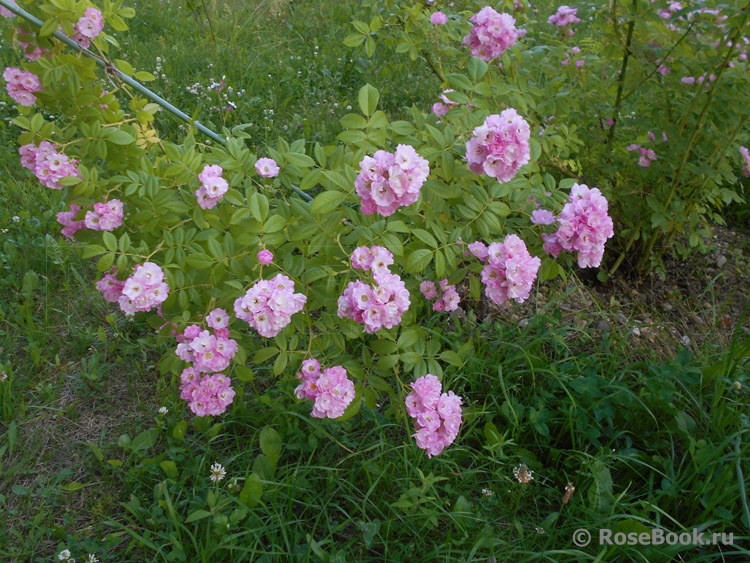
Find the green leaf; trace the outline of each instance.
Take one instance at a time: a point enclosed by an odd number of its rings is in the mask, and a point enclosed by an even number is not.
[[[475,82],[483,76],[487,72],[488,68],[488,64],[484,61],[476,57],[472,57],[469,62],[468,69],[469,77]]]
[[[286,161],[295,166],[303,168],[309,168],[314,166],[315,164],[314,160],[309,156],[299,153],[290,152],[283,154]]]
[[[64,490],[68,492],[74,492],[84,488],[91,484],[85,484],[78,482],[72,482],[65,485],[60,486],[60,489]]]
[[[205,253],[196,253],[187,257],[187,264],[193,268],[198,269],[206,269],[211,267],[216,261]]]
[[[185,520],[185,524],[186,524],[212,516],[211,512],[204,510],[197,510],[190,513]]]
[[[440,355],[440,359],[454,366],[459,367],[463,367],[463,361],[459,355],[455,352],[451,350],[444,350]]]
[[[83,249],[82,256],[84,259],[93,257],[102,254],[107,250],[105,248],[99,245],[94,244],[90,244]]]
[[[345,193],[337,191],[327,191],[318,195],[314,200],[311,207],[311,212],[314,214],[328,214],[338,207],[341,202],[345,199],[346,195]]]
[[[176,465],[174,461],[170,460],[165,460],[159,463],[162,470],[168,478],[175,479],[178,474],[178,470]]]
[[[262,495],[263,485],[259,476],[254,473],[252,473],[245,482],[239,496],[240,501],[250,508],[256,507]]]
[[[282,439],[278,432],[273,427],[267,426],[261,430],[260,437],[260,446],[261,450],[267,457],[274,468],[276,467],[282,451]]]
[[[104,244],[108,250],[113,252],[117,250],[117,240],[113,233],[104,231],[102,237]]]
[[[145,82],[147,82],[155,80],[156,78],[154,75],[146,71],[139,71],[134,74],[134,77],[138,80]]]
[[[432,251],[428,249],[420,249],[411,253],[407,259],[406,264],[406,271],[410,273],[418,273],[424,270],[428,265],[432,258]]]
[[[366,35],[359,33],[352,33],[345,38],[343,42],[344,45],[351,48],[356,47],[362,44],[366,37]]]
[[[158,428],[152,428],[137,434],[128,447],[134,452],[151,448],[156,444],[159,434]]]
[[[417,238],[429,246],[433,248],[437,248],[438,244],[436,240],[432,234],[427,231],[423,229],[413,229],[412,232]]]
[[[283,216],[279,215],[274,215],[267,220],[263,227],[263,232],[268,233],[273,233],[281,230],[286,226],[286,221]]]
[[[348,114],[343,117],[340,121],[341,125],[346,129],[365,129],[367,126],[367,121],[361,115],[355,114]]]
[[[175,440],[180,441],[184,440],[186,433],[188,424],[186,420],[182,420],[174,426],[172,431],[172,435]]]
[[[107,137],[107,141],[117,145],[126,145],[131,144],[135,142],[135,138],[127,132],[119,130],[111,134]]]
[[[362,113],[368,117],[374,113],[377,107],[379,99],[379,91],[369,84],[367,84],[359,90],[358,99]]]
[[[254,363],[259,364],[264,362],[279,353],[279,349],[276,347],[268,347],[259,350],[256,352],[253,359]]]

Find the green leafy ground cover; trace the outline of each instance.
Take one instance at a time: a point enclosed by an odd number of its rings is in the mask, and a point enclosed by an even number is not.
[[[261,372],[242,386],[233,411],[207,425],[186,416],[174,378],[160,376],[154,363],[161,354],[146,323],[126,321],[101,299],[93,286],[94,266],[57,234],[60,194],[43,189],[18,168],[14,131],[3,118],[1,136],[0,247],[0,366],[8,378],[0,383],[0,547],[4,561],[49,561],[65,547],[80,561],[90,552],[102,561],[670,561],[748,561],[748,382],[746,316],[730,315],[730,325],[696,349],[677,344],[674,354],[632,339],[632,327],[613,322],[609,330],[597,330],[588,307],[569,309],[566,288],[531,303],[523,323],[484,313],[486,304],[468,302],[466,317],[432,318],[427,327],[435,337],[473,344],[476,353],[451,356],[443,378],[465,398],[464,427],[455,445],[430,461],[404,433],[409,424],[382,417],[383,404],[339,425],[316,421],[272,375]],[[247,122],[254,142],[299,137],[329,139],[337,133],[339,119],[363,82],[375,82],[394,117],[417,99],[426,109],[439,89],[437,78],[418,64],[390,68],[410,78],[398,83],[384,71],[388,53],[369,61],[340,46],[357,7],[352,3],[214,2],[186,4],[142,0],[126,46],[133,65],[157,73],[157,55],[166,78],[155,83],[164,96],[212,125]],[[640,532],[657,526],[679,533],[694,528],[734,533],[734,546],[576,547],[572,541],[575,529]],[[238,95],[236,110],[216,110],[215,94],[193,94],[187,90],[224,77]],[[534,472],[534,481],[522,485],[512,473],[523,462]],[[224,465],[228,477],[219,483],[209,481],[211,464]],[[702,293],[708,309],[722,312],[722,297]],[[1,55],[6,66],[18,55],[4,49]],[[567,483],[576,487],[568,502],[562,503]],[[163,129],[176,131],[179,124],[164,118]]]

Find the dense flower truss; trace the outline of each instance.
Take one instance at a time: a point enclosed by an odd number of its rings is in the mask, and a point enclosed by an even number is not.
[[[577,8],[572,8],[566,5],[563,5],[558,8],[557,12],[548,18],[548,23],[558,26],[559,28],[563,28],[567,26],[571,26],[576,23],[580,22],[580,19],[576,16],[577,12]],[[568,32],[569,36],[575,35],[573,29],[569,29]]]
[[[365,156],[360,165],[360,172],[355,181],[356,192],[362,198],[361,211],[368,215],[376,212],[384,216],[391,216],[399,207],[410,205],[417,201],[422,186],[429,174],[429,163],[409,145],[398,145],[394,154],[381,150],[376,152],[373,157]]]
[[[460,297],[457,292],[455,285],[449,285],[448,280],[444,279],[439,282],[439,286],[442,293],[432,306],[433,311],[440,312],[444,311],[448,312],[456,310],[460,301]],[[425,298],[429,300],[435,299],[438,295],[438,289],[432,281],[427,280],[420,283],[420,290]]]
[[[96,38],[101,32],[104,26],[102,14],[98,9],[89,7],[75,25],[75,32],[72,38],[82,47],[87,49],[90,45],[90,41]]]
[[[29,144],[21,146],[19,150],[22,166],[32,171],[43,186],[53,189],[61,189],[64,187],[59,183],[64,177],[71,176],[80,177],[80,173],[76,167],[77,161],[70,161],[66,155],[57,152],[52,144],[47,141],[43,141],[39,145]]]
[[[35,74],[15,67],[7,67],[3,74],[3,78],[7,83],[6,88],[9,96],[21,106],[32,106],[37,100],[35,93],[43,90],[40,80]]]
[[[487,246],[480,242],[476,242],[469,245],[471,252],[481,260],[487,261],[481,275],[482,281],[485,285],[485,293],[494,303],[500,304],[511,298],[520,303],[528,299],[532,287],[537,275],[541,262],[540,258],[531,256],[528,251],[524,242],[517,235],[508,234],[503,243],[495,242]]]
[[[204,209],[209,209],[215,207],[218,201],[225,195],[229,188],[227,181],[221,176],[223,169],[217,165],[209,165],[204,167],[203,171],[199,175],[199,179],[201,183],[201,187],[195,192],[199,206]]]
[[[498,179],[501,183],[509,181],[513,178],[521,167],[530,161],[530,129],[528,123],[512,108],[508,108],[501,113],[488,116],[483,124],[473,130],[473,137],[466,143],[466,155],[469,170],[477,174],[484,174]]]
[[[562,250],[578,251],[578,263],[580,267],[598,267],[602,259],[606,240],[614,236],[613,223],[608,214],[608,203],[606,199],[597,188],[591,189],[584,184],[574,184],[569,197],[570,202],[566,204],[557,219],[559,227],[555,233],[542,235],[545,252],[557,257]]]
[[[515,28],[515,19],[511,15],[497,12],[492,8],[488,6],[482,9],[469,20],[475,24],[471,31],[463,40],[463,44],[469,47],[472,55],[486,61],[500,57],[505,50],[514,44],[516,40],[524,36],[526,32]]]
[[[357,247],[352,256],[352,265],[356,268],[372,271],[373,277],[377,285],[368,285],[360,281],[350,282],[347,288],[338,300],[338,317],[349,318],[364,325],[365,332],[373,333],[383,328],[389,329],[399,324],[403,313],[407,311],[410,305],[410,296],[401,278],[389,271],[388,266],[393,264],[393,255],[383,247]]]
[[[231,381],[229,377],[221,373],[202,376],[198,370],[193,367],[188,367],[181,373],[181,398],[188,402],[189,407],[194,414],[198,416],[221,415],[233,401],[235,392],[231,386]]]
[[[136,264],[134,273],[123,282],[117,279],[114,273],[110,272],[97,282],[96,287],[102,294],[105,300],[118,303],[121,309],[126,315],[131,316],[138,312],[147,312],[160,305],[167,299],[169,292],[169,287],[165,281],[164,271],[156,263],[146,262],[142,265]]]
[[[415,419],[416,432],[413,436],[418,446],[423,449],[430,458],[441,453],[443,449],[455,441],[462,422],[462,413],[461,409],[462,399],[451,391],[442,394],[442,385],[436,376],[428,374],[411,383],[412,391],[406,398],[406,407],[408,415]]]
[[[247,321],[260,335],[269,338],[274,337],[291,322],[291,316],[301,310],[306,302],[307,298],[304,294],[294,292],[294,282],[282,274],[277,274],[272,280],[260,280],[243,296],[237,299],[234,304],[234,310],[237,318]]]
[[[294,391],[299,400],[306,398],[315,402],[310,416],[321,418],[337,418],[343,415],[346,409],[355,397],[355,390],[353,382],[348,379],[346,370],[341,366],[334,366],[321,372],[321,367],[318,361],[314,359],[303,360],[301,371],[296,376],[301,382]]]

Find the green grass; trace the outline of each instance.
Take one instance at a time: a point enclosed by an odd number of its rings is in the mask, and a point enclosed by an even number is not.
[[[396,417],[385,417],[387,402],[340,425],[309,418],[309,407],[293,398],[293,373],[240,385],[232,410],[210,422],[188,416],[174,375],[161,375],[156,364],[161,354],[146,323],[125,320],[93,289],[94,269],[61,237],[55,220],[62,194],[41,188],[19,169],[7,107],[0,127],[0,230],[0,332],[0,367],[9,377],[0,384],[0,546],[3,560],[19,562],[49,561],[66,546],[80,563],[91,552],[102,561],[669,561],[747,561],[750,518],[745,481],[750,473],[747,418],[750,346],[739,322],[732,343],[666,357],[642,345],[635,350],[625,328],[601,335],[582,312],[573,324],[559,308],[562,290],[544,306],[529,308],[529,324],[491,320],[429,319],[433,338],[473,342],[476,353],[463,366],[447,368],[443,382],[465,400],[464,424],[456,444],[430,461],[409,436],[412,423],[396,408]],[[441,86],[419,62],[395,62],[385,49],[372,60],[361,59],[340,45],[357,8],[354,2],[206,1],[210,27],[199,1],[195,14],[178,2],[134,1],[139,14],[123,44],[128,59],[139,69],[154,70],[159,55],[166,77],[153,84],[165,97],[213,127],[251,123],[252,142],[262,144],[277,137],[331,140],[358,87],[369,81],[379,89],[387,111],[396,117],[413,103],[427,109]],[[637,531],[659,526],[675,532],[702,526],[735,534],[735,546],[576,547],[571,540],[575,529]],[[213,98],[189,93],[186,88],[224,76],[239,95],[233,112],[212,111]],[[522,462],[534,471],[535,479],[525,486],[514,479],[512,470]],[[262,476],[262,495],[241,488],[251,471]],[[260,437],[263,428],[274,427],[282,444],[280,453]],[[219,485],[209,481],[211,464],[222,463],[229,474]],[[178,134],[178,122],[162,116],[163,136]],[[568,482],[577,489],[567,505],[561,502]],[[4,49],[6,65],[18,55]]]

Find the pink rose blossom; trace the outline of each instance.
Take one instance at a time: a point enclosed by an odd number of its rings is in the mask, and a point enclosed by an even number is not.
[[[276,177],[279,173],[280,169],[277,164],[273,159],[269,158],[262,158],[258,159],[255,165],[256,170],[261,177],[268,178]]]
[[[341,366],[334,366],[325,370],[321,373],[320,365],[316,359],[303,360],[301,371],[296,375],[301,382],[295,390],[295,395],[301,399],[307,398],[315,402],[310,416],[318,418],[327,418],[334,419],[342,416],[355,397],[355,390],[353,382],[348,379],[346,370]]]
[[[475,24],[471,31],[463,40],[463,44],[470,48],[472,56],[488,61],[500,57],[505,50],[514,44],[517,40],[525,35],[525,30],[515,29],[515,19],[511,15],[497,12],[492,8],[488,6],[483,8],[469,20]]]
[[[411,384],[412,391],[405,399],[407,414],[414,419],[416,432],[413,436],[419,448],[424,449],[429,458],[439,454],[449,445],[455,441],[462,422],[462,413],[461,409],[462,399],[451,391],[442,394],[442,386],[437,377],[429,373]]]
[[[447,21],[447,15],[440,11],[437,11],[431,15],[430,19],[430,23],[434,25],[444,25]]]
[[[261,336],[272,338],[291,322],[291,316],[302,310],[308,298],[303,294],[294,292],[294,282],[282,274],[278,274],[270,280],[260,280],[243,296],[237,299],[233,305],[237,318],[247,321]]]
[[[274,257],[273,253],[266,249],[259,251],[257,257],[260,263],[264,265],[267,265],[273,262]]]
[[[530,129],[528,123],[512,108],[507,108],[502,113],[488,116],[483,124],[473,130],[473,137],[466,143],[466,157],[469,169],[476,174],[484,174],[498,179],[501,183],[509,181],[513,178],[521,167],[530,161]]]

